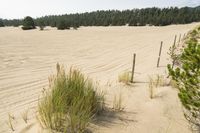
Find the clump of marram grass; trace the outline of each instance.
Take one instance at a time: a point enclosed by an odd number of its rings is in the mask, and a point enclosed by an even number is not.
[[[39,103],[38,109],[39,113],[38,118],[42,126],[42,127],[61,132],[77,133],[84,132],[95,115],[99,114],[103,110],[104,106],[104,97],[103,93],[98,93],[95,86],[92,81],[87,78],[78,70],[71,68],[69,72],[65,75],[65,70],[57,63],[57,75],[52,76],[49,80],[49,88],[44,93],[44,97]]]
[[[119,74],[118,79],[118,81],[124,83],[128,85],[131,81],[131,73],[127,71],[122,72],[124,73]]]
[[[116,111],[123,111],[124,109],[123,105],[122,107],[123,103],[122,93],[120,91],[119,95],[114,95],[113,106],[113,110]]]

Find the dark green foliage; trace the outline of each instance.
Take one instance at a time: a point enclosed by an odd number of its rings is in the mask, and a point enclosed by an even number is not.
[[[12,26],[17,27],[21,25],[22,25],[23,21],[24,20],[20,20],[16,19],[10,20],[4,19],[3,22],[5,25],[6,26]]]
[[[40,28],[40,30],[44,30],[45,26],[45,24],[43,20],[38,21],[38,24],[37,24]]]
[[[4,27],[4,24],[2,20],[0,18],[0,27]]]
[[[22,29],[25,30],[35,29],[35,25],[34,21],[31,17],[27,16],[28,17],[25,17],[23,21],[23,25]]]
[[[98,11],[87,13],[89,12],[77,14],[54,15],[50,16],[46,16],[39,18],[35,19],[35,21],[38,25],[39,20],[43,20],[46,26],[59,27],[60,27],[60,20],[64,20],[68,28],[70,27],[89,26],[111,26],[109,25],[116,26],[128,25],[131,26],[143,26],[148,25],[163,26],[173,24],[186,24],[188,23],[200,21],[200,9],[199,7],[189,8],[191,7],[176,8],[178,7],[164,8],[157,8],[153,7],[155,8],[136,9],[120,11],[116,10]],[[16,21],[10,20],[5,20],[4,24],[7,25],[15,25],[13,24],[17,22]]]
[[[190,37],[188,41],[187,42],[187,46],[183,51],[179,58],[180,62],[180,66],[179,67],[173,69],[169,64],[168,67],[169,73],[173,80],[174,80],[178,83],[179,89],[179,97],[182,103],[185,106],[186,110],[187,108],[192,115],[192,117],[190,119],[191,122],[196,125],[199,126],[200,118],[200,44],[196,41],[195,37],[200,34],[195,30],[194,30],[190,33],[189,37]]]
[[[65,28],[65,21],[63,20],[59,22],[57,26],[57,29],[62,30],[66,29]]]
[[[61,20],[57,22],[57,29],[60,30],[71,29],[69,28],[73,25],[70,25],[70,22],[66,20],[62,19]]]

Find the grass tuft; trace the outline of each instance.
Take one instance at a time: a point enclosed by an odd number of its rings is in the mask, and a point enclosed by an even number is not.
[[[120,74],[119,73],[118,80],[118,81],[126,84],[129,85],[129,84],[131,80],[131,73],[127,71],[124,72]]]
[[[167,82],[164,77],[163,75],[156,75],[156,77],[151,77],[150,75],[149,80],[149,88],[150,98],[153,99],[155,97],[154,90],[156,88],[164,86],[167,86]]]
[[[66,75],[64,68],[57,63],[57,74],[50,77],[49,80],[49,88],[43,91],[43,99],[40,101],[38,106],[39,114],[38,118],[42,126],[42,127],[51,129],[52,130],[60,132],[69,132],[71,133],[84,132],[87,128],[92,119],[104,109],[104,94],[101,92],[97,92],[97,88],[92,81],[84,76],[79,70],[71,68],[69,72]]]
[[[21,115],[22,115],[22,119],[23,119],[25,123],[28,123],[28,112],[29,110],[28,109],[24,111]]]
[[[123,105],[122,107],[123,101],[122,94],[121,91],[119,95],[114,95],[113,106],[113,110],[118,111],[123,111],[124,109]]]
[[[154,97],[154,87],[155,87],[153,78],[151,77],[149,77],[149,88],[150,98],[153,99]]]
[[[13,123],[12,123],[15,118],[13,118],[15,117],[10,114],[8,114],[8,120],[7,124],[12,131],[15,131],[13,125]]]

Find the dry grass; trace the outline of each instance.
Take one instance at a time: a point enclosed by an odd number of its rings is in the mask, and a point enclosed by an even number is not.
[[[126,84],[129,85],[129,84],[131,80],[131,73],[127,71],[122,72],[124,73],[119,74],[118,79],[118,81]]]
[[[27,122],[28,124],[28,112],[29,110],[28,109],[26,110],[21,114],[22,118],[26,124]]]
[[[154,82],[152,78],[153,77],[149,77],[149,88],[150,98],[153,99],[154,97]]]
[[[150,97],[152,100],[155,96],[155,88],[166,86],[168,85],[166,80],[163,75],[155,75],[157,76],[152,77],[154,76],[149,76],[149,89]]]
[[[15,119],[14,116],[13,116],[10,114],[8,114],[8,120],[7,124],[12,131],[15,131],[13,125],[13,120]]]
[[[95,115],[99,114],[103,110],[104,106],[104,94],[100,92],[100,93],[97,92],[97,88],[92,81],[87,78],[78,70],[74,69],[70,69],[67,75],[63,68],[57,63],[57,74],[49,78],[49,88],[44,93],[44,98],[40,101],[38,106],[39,114],[38,118],[41,124],[44,128],[48,128],[55,131],[62,132],[69,132],[71,133],[84,132]]]
[[[177,88],[178,89],[179,88],[177,82],[171,79],[169,83],[169,85],[173,87],[173,88]]]
[[[117,96],[117,94],[114,95],[113,106],[113,110],[116,111],[123,111],[124,110],[123,103],[122,93],[120,92]]]

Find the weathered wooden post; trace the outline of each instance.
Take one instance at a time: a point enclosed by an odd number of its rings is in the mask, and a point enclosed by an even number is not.
[[[181,41],[181,33],[179,36],[178,47]]]
[[[185,34],[184,32],[183,39],[185,39]]]
[[[172,54],[174,54],[175,50],[176,45],[175,47],[176,44],[176,41],[177,35],[175,35],[174,43],[172,47]],[[172,66],[173,69],[175,64],[175,59],[173,59]]]
[[[160,59],[161,54],[162,50],[163,41],[161,41],[159,54],[157,63],[157,67],[159,67]]]
[[[131,79],[131,83],[133,83],[134,76],[135,66],[136,58],[136,54],[134,52],[133,57],[133,61],[132,72]]]
[[[177,35],[175,35],[173,47],[174,46],[176,45],[176,41]]]

